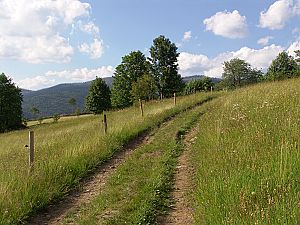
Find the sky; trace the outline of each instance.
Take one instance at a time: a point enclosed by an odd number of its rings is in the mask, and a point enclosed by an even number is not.
[[[131,52],[139,50],[149,57],[149,49],[157,36],[163,35],[176,45],[180,54],[178,58],[179,72],[181,76],[204,75],[211,77],[222,77],[223,62],[237,57],[247,61],[251,66],[266,71],[271,62],[282,51],[286,51],[292,56],[295,50],[300,49],[300,0],[249,0],[245,1],[235,0],[108,0],[0,0],[0,71],[12,78],[19,87],[32,90],[36,90],[52,86],[60,83],[83,82],[93,80],[96,76],[101,77],[113,76],[114,68],[121,63],[122,57]]]

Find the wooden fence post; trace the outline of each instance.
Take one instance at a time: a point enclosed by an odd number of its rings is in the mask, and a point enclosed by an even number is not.
[[[105,113],[104,112],[103,117],[104,129],[104,133],[107,134],[107,118]]]
[[[34,131],[29,131],[29,164],[30,170],[31,172],[34,168]]]
[[[213,90],[213,87],[211,85],[211,90],[210,90],[212,94]]]
[[[141,113],[142,118],[144,115],[143,104],[140,98],[139,100]]]
[[[174,93],[174,106],[176,106],[176,93]]]

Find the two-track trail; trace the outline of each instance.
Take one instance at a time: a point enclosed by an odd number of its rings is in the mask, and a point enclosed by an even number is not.
[[[27,225],[52,225],[61,223],[64,219],[69,213],[75,213],[81,206],[90,202],[101,192],[105,185],[107,180],[116,169],[129,158],[132,153],[138,146],[146,144],[150,141],[150,134],[144,132],[144,134],[133,140],[126,145],[123,150],[119,152],[111,159],[106,162],[100,166],[94,171],[92,176],[89,177],[82,181],[81,185],[77,188],[69,193],[66,197],[59,202],[49,206],[44,210],[40,213],[32,217],[27,221]]]
[[[184,145],[184,149],[182,153],[178,158],[178,162],[176,167],[176,171],[174,177],[174,181],[175,179],[173,190],[171,193],[171,199],[173,203],[170,208],[170,209],[165,216],[160,216],[157,221],[157,224],[168,225],[172,224],[181,225],[189,225],[193,224],[193,209],[188,199],[188,193],[193,189],[193,184],[191,180],[194,174],[194,169],[190,162],[189,156],[190,158],[191,146],[195,141],[198,131],[198,126],[193,127],[184,137],[183,143]]]

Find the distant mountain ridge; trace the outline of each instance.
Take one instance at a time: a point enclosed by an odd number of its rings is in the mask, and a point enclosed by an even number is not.
[[[23,110],[23,116],[28,119],[33,119],[34,115],[29,111],[33,106],[37,108],[40,112],[39,117],[46,117],[51,116],[55,114],[70,114],[74,113],[75,109],[78,108],[82,111],[84,111],[85,105],[85,97],[87,96],[91,81],[87,82],[81,83],[69,83],[61,84],[51,87],[35,91],[26,90],[22,89],[23,98],[23,102],[22,106]],[[113,78],[109,77],[107,78],[103,78],[109,87],[111,87]],[[76,106],[71,106],[68,102],[70,98],[76,99]]]
[[[28,119],[33,119],[34,115],[30,111],[31,107],[36,107],[40,112],[39,117],[46,117],[51,116],[55,114],[70,114],[74,113],[75,109],[78,108],[83,112],[85,108],[85,99],[88,93],[89,88],[91,84],[91,81],[88,82],[80,83],[69,83],[61,84],[51,87],[43,89],[37,91],[33,91],[22,89],[23,99],[23,105],[22,103],[23,113],[24,117]],[[194,75],[196,76],[184,77],[183,78],[184,83],[194,79],[201,79],[204,75]],[[113,79],[112,77],[108,77],[103,79],[111,89]],[[76,99],[76,106],[71,106],[68,102],[70,98]],[[217,78],[213,78],[213,82],[217,82],[221,80]]]

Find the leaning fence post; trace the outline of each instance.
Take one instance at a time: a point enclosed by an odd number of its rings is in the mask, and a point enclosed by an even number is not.
[[[105,113],[104,112],[103,117],[104,129],[104,133],[107,134],[107,118]]]
[[[31,172],[34,168],[34,131],[29,131],[29,164],[30,170]]]
[[[174,106],[176,106],[176,93],[174,93]]]
[[[144,115],[143,104],[140,98],[139,101],[141,113],[142,118]]]

